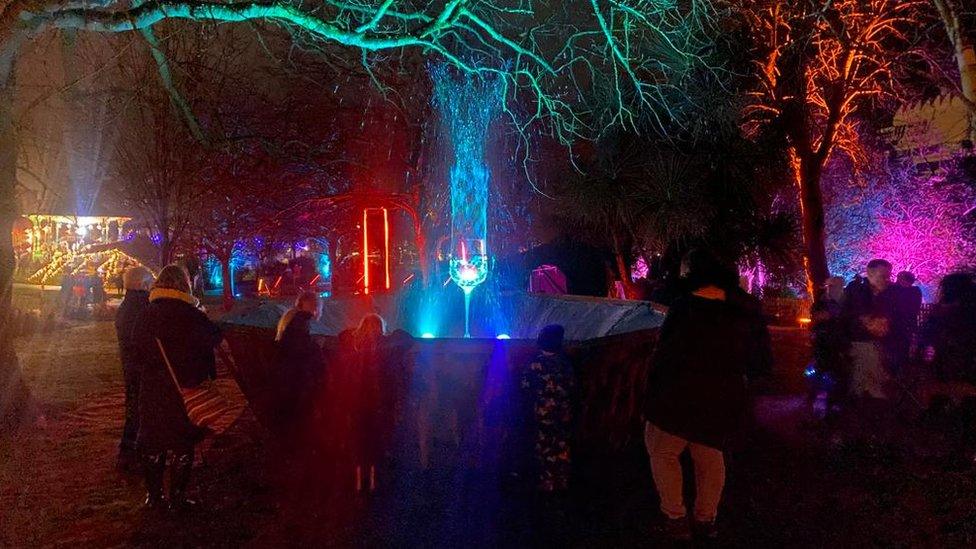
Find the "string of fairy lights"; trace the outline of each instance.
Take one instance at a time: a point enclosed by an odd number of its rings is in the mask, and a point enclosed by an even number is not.
[[[145,266],[142,262],[119,249],[94,250],[75,252],[58,252],[50,261],[28,277],[27,282],[35,284],[57,284],[63,274],[77,275],[87,271],[91,271],[101,274],[103,278],[109,280],[118,275],[124,267]],[[92,260],[98,263],[92,266]]]

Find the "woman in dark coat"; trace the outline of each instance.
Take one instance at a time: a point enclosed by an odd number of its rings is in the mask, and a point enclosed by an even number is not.
[[[751,301],[743,299],[729,271],[708,256],[700,255],[691,266],[688,275],[688,293],[673,304],[662,327],[648,384],[649,392],[645,409],[645,441],[668,530],[673,537],[687,539],[691,534],[682,493],[683,480],[679,457],[685,450],[689,450],[695,468],[696,490],[694,522],[706,537],[714,537],[716,533],[714,523],[725,479],[723,448],[740,425],[747,408],[747,374],[765,369],[769,354],[767,349],[759,348],[756,342],[768,342],[766,331]]]
[[[190,293],[190,280],[181,266],[169,265],[162,270],[149,296],[150,303],[135,336],[143,365],[137,446],[144,461],[149,507],[163,504],[163,478],[167,456],[171,455],[172,468],[170,491],[170,506],[179,509],[193,504],[185,497],[194,457],[194,446],[205,436],[205,431],[190,422],[181,394],[166,365],[159,345],[164,349],[180,387],[191,388],[215,376],[214,349],[222,340],[219,328],[198,308],[199,302]]]

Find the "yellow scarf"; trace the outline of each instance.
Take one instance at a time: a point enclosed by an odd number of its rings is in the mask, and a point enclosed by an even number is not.
[[[154,288],[150,291],[149,300],[151,302],[161,299],[176,299],[187,303],[195,307],[199,307],[199,300],[190,294],[185,293],[178,290],[166,288]]]

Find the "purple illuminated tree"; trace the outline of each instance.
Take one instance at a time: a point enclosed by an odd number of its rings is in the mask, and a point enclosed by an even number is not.
[[[253,118],[254,106],[264,98],[246,76],[246,46],[227,32],[210,32],[198,27],[153,35],[151,42],[134,44],[123,50],[111,68],[118,83],[109,94],[100,94],[98,107],[111,106],[120,137],[116,143],[115,174],[112,187],[119,200],[140,217],[149,228],[159,249],[159,266],[170,263],[186,237],[191,224],[209,216],[199,210],[199,204],[216,190],[207,176],[220,162],[214,162],[241,145],[241,135],[255,136],[240,126]],[[171,87],[178,85],[181,90],[180,96],[174,96]],[[163,70],[165,85],[156,85]],[[234,196],[225,185],[221,192]]]
[[[193,208],[200,196],[202,189],[196,176],[202,159],[199,148],[184,123],[174,117],[165,94],[153,92],[159,89],[150,86],[139,92],[139,100],[143,101],[128,118],[135,123],[128,127],[116,147],[116,183],[112,189],[124,205],[137,214],[148,229],[158,249],[157,265],[162,266],[171,262],[174,254],[190,222]]]
[[[875,258],[889,259],[896,270],[912,271],[923,285],[934,285],[944,275],[956,269],[970,267],[976,263],[976,234],[971,220],[967,217],[976,207],[976,193],[971,184],[942,174],[915,173],[911,166],[893,164],[885,173],[870,175],[863,186],[847,184],[848,176],[841,174],[828,180],[828,191],[831,195],[827,218],[828,230],[832,236],[828,254],[832,273],[850,278],[862,272],[867,262]]]
[[[228,146],[207,155],[205,166],[197,175],[201,185],[193,206],[190,210],[183,247],[191,254],[201,249],[218,260],[221,266],[223,299],[225,308],[229,309],[234,299],[233,276],[233,260],[236,252],[250,239],[257,236],[259,230],[277,211],[276,190],[288,190],[269,183],[272,170],[267,169],[268,163],[263,151],[253,144],[239,143],[232,147]]]

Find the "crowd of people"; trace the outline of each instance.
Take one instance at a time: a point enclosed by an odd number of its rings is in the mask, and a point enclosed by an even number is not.
[[[724,477],[722,450],[746,407],[746,379],[768,368],[768,338],[757,303],[738,288],[736,276],[705,254],[690,255],[686,270],[687,294],[674,304],[665,323],[657,349],[646,414],[646,441],[656,487],[674,531],[684,521],[679,454],[690,448],[699,485],[694,520],[707,532],[712,531]],[[125,379],[126,409],[118,466],[125,471],[142,471],[147,489],[146,505],[188,509],[194,504],[186,497],[195,448],[209,431],[192,420],[186,392],[215,377],[214,350],[221,340],[220,330],[205,314],[191,293],[190,277],[181,266],[164,267],[155,281],[145,268],[130,268],[123,277],[126,293],[115,320]],[[414,339],[403,331],[388,333],[382,317],[368,314],[357,327],[339,333],[338,356],[329,357],[322,379],[315,378],[325,357],[310,331],[322,309],[318,294],[307,292],[299,295],[294,307],[281,317],[275,336],[275,368],[289,397],[277,420],[294,428],[293,434],[312,433],[325,438],[336,485],[367,496],[375,491],[383,480],[398,418],[403,415],[404,359]],[[532,483],[543,502],[556,501],[569,491],[577,405],[576,374],[563,346],[564,330],[559,324],[543,327],[537,340],[538,352],[516,379],[530,435],[526,438],[532,460]],[[172,469],[169,496],[164,498],[163,477],[168,462]]]
[[[101,275],[96,272],[75,274],[64,272],[61,281],[59,302],[64,318],[87,318],[93,312],[97,314],[104,309],[107,299],[107,295],[104,281]]]
[[[724,486],[726,451],[749,417],[751,383],[772,371],[770,338],[759,301],[741,289],[736,271],[710,254],[694,250],[681,264],[681,281],[656,342],[643,410],[645,446],[667,534],[680,540],[717,537],[716,520]],[[388,333],[384,320],[374,313],[339,335],[336,355],[328,356],[311,332],[323,306],[317,293],[305,291],[279,321],[275,335],[274,368],[287,395],[275,421],[300,438],[312,432],[319,440],[302,442],[325,448],[335,487],[368,496],[378,489],[388,472],[398,418],[404,416],[404,394],[409,394],[406,357],[415,340],[403,331]],[[814,373],[827,393],[827,415],[839,413],[854,402],[889,399],[899,390],[898,377],[922,360],[941,382],[976,383],[976,284],[970,274],[949,275],[941,283],[938,304],[920,324],[921,294],[911,273],[902,272],[892,281],[892,264],[880,259],[868,263],[865,276],[847,283],[831,277],[813,305]],[[126,293],[116,320],[125,379],[126,408],[119,467],[143,471],[148,491],[147,506],[192,507],[186,493],[195,447],[210,431],[193,419],[187,393],[215,376],[214,350],[223,336],[192,295],[189,275],[183,268],[171,264],[153,281],[150,271],[135,267],[124,274]],[[540,330],[536,355],[520,369],[516,382],[529,435],[525,438],[532,460],[531,483],[545,505],[564,497],[570,488],[578,405],[578,384],[574,365],[564,349],[564,328],[554,324]],[[693,509],[686,508],[681,456],[688,453],[695,471]],[[168,461],[173,467],[169,496],[164,499],[162,477]]]
[[[894,398],[919,393],[912,383],[971,384],[976,381],[976,286],[972,274],[956,273],[945,276],[940,283],[938,300],[924,319],[922,313],[922,295],[911,272],[901,272],[892,280],[893,269],[891,263],[883,259],[874,259],[867,264],[865,277],[857,277],[844,287],[844,279],[831,277],[813,306],[814,362],[806,374],[813,380],[811,398],[823,391],[827,396],[825,415],[828,420],[835,418],[846,408],[868,405],[881,405]]]
[[[115,320],[126,388],[126,414],[119,456],[119,469],[143,472],[147,489],[146,505],[155,509],[166,505],[176,510],[190,509],[194,503],[187,495],[195,448],[208,434],[208,427],[191,421],[185,391],[199,387],[216,376],[214,348],[222,341],[221,332],[200,307],[199,301],[191,294],[190,276],[180,265],[169,265],[161,270],[155,281],[148,270],[137,267],[125,272],[126,293]],[[171,469],[169,497],[164,498],[164,475],[168,462]]]
[[[669,533],[678,538],[690,538],[693,530],[709,538],[716,535],[715,521],[725,477],[723,453],[744,421],[749,401],[748,382],[769,372],[772,362],[769,338],[759,302],[740,289],[736,272],[709,254],[695,251],[684,262],[681,297],[672,305],[658,340],[644,414],[646,447]],[[310,431],[328,434],[344,450],[333,458],[339,469],[337,483],[367,494],[375,490],[390,451],[396,419],[402,416],[404,381],[398,374],[406,350],[412,343],[409,335],[398,331],[386,337],[382,319],[371,314],[356,328],[339,334],[339,356],[327,358],[326,408],[319,413],[289,409],[289,416],[326,418]],[[519,369],[516,399],[508,404],[521,411],[517,429],[527,434],[510,441],[524,440],[530,457],[527,471],[543,523],[565,512],[566,497],[570,489],[579,399],[576,367],[564,349],[564,327],[550,324],[539,332],[536,355]],[[296,390],[308,384],[309,363],[323,359],[310,336],[309,325],[320,307],[315,295],[305,295],[282,317],[277,330],[278,352],[277,369],[296,389],[295,398],[285,400],[314,408],[316,399]],[[684,507],[682,475],[679,456],[689,449],[696,471],[697,495],[691,521]],[[490,422],[491,411],[487,405],[485,422]]]

